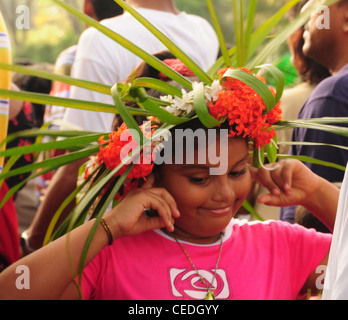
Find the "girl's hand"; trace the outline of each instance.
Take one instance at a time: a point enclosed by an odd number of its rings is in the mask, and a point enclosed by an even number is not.
[[[105,215],[105,217],[110,227],[114,239],[125,236],[129,236],[150,230],[165,227],[171,233],[174,229],[174,218],[178,218],[180,214],[177,208],[174,198],[163,188],[153,188],[154,177],[152,173],[141,188],[135,189],[130,192],[115,208]],[[158,216],[150,217],[145,214],[145,209],[151,209],[157,212]]]
[[[258,169],[250,167],[252,178],[268,189],[270,193],[268,194],[261,195],[258,200],[260,203],[272,206],[280,206],[301,205],[306,206],[307,203],[310,203],[311,197],[319,187],[322,182],[321,178],[315,174],[308,168],[298,160],[289,159],[287,160],[282,160],[274,164],[266,165],[269,170],[262,168]]]

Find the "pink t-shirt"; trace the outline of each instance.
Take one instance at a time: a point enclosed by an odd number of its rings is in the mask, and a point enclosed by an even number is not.
[[[227,228],[224,236],[221,257],[213,286],[216,290],[216,299],[296,299],[307,278],[321,262],[330,249],[331,235],[317,233],[314,229],[309,229],[279,221],[245,223],[234,219]],[[188,259],[178,244],[160,230],[156,230],[116,240],[113,245],[106,247],[84,270],[82,283],[83,297],[89,299],[155,300],[178,299],[204,299],[207,290],[200,280]],[[209,284],[212,281],[220,246],[219,242],[208,245],[199,245],[181,242],[199,271]]]

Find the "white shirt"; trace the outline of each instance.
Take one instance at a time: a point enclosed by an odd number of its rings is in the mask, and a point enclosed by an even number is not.
[[[73,77],[111,85],[125,80],[134,68],[140,63],[141,59],[112,40],[94,28],[89,28],[84,31],[79,40],[77,54],[72,73]],[[217,37],[211,25],[203,18],[183,12],[177,15],[166,12],[142,8],[137,11],[147,19],[192,58],[206,72],[216,60],[219,46]],[[147,52],[152,54],[167,49],[164,45],[134,18],[126,11],[123,15],[105,20],[100,23],[116,32]],[[115,114],[81,110],[71,108],[66,111],[64,120],[85,130],[100,131],[110,131]],[[71,93],[71,98],[113,104],[113,100],[110,96],[72,86]]]
[[[322,300],[348,300],[348,165],[341,188],[340,193],[337,211],[329,257],[328,264],[326,271]]]

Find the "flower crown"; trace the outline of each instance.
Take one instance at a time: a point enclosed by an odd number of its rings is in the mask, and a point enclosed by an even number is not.
[[[203,86],[205,104],[211,117],[220,122],[228,121],[230,127],[229,137],[240,136],[254,141],[254,146],[259,149],[270,143],[276,134],[271,126],[281,119],[280,101],[268,113],[265,103],[257,92],[245,83],[235,78],[225,75],[228,70],[237,70],[231,67],[218,70],[219,80],[213,81],[211,85],[206,85],[196,82],[192,83],[193,90],[188,92],[181,88],[182,97],[170,95],[161,96],[160,100],[166,104],[160,108],[177,117],[184,117],[195,112],[194,93],[198,86]],[[122,149],[128,144],[138,145],[137,143],[127,131],[127,127],[124,122],[117,130],[110,133],[107,141],[103,135],[99,140],[100,150],[97,159],[97,164],[103,164],[110,170],[114,170],[122,161]],[[121,199],[131,188],[139,185],[136,181],[141,181],[152,172],[154,164],[154,153],[149,153],[145,160],[140,152],[140,162],[134,165],[129,174],[122,190],[118,193],[117,198]],[[179,59],[168,59],[162,61],[184,76],[195,76]],[[140,127],[141,131],[150,139],[155,130],[153,124],[163,124],[160,118],[151,116],[149,122]],[[126,171],[126,163],[115,175],[120,176]],[[253,77],[251,71],[246,68],[237,69]],[[86,167],[85,178],[91,174],[91,166]],[[124,133],[130,138],[125,141],[120,137]],[[274,88],[268,87],[271,94],[275,96]],[[265,83],[265,79],[259,76],[253,76]],[[152,148],[158,148],[158,142],[152,144]],[[159,74],[160,79],[165,80],[165,75]],[[144,130],[146,126],[152,130]]]

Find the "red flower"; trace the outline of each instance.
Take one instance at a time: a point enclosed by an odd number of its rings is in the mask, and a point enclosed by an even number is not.
[[[224,90],[219,93],[217,101],[210,103],[209,108],[211,114],[214,118],[219,119],[224,116],[227,116],[231,128],[230,133],[231,137],[237,136],[249,137],[255,141],[255,147],[261,147],[269,143],[275,135],[275,131],[271,126],[281,119],[281,114],[280,103],[278,103],[274,109],[266,114],[266,107],[260,96],[250,87],[239,80],[228,77],[221,82]],[[220,78],[226,72],[227,68],[219,70]],[[245,68],[240,69],[251,74],[249,70]],[[274,94],[274,90],[270,87],[270,91]],[[263,78],[258,77],[261,81],[265,82]]]
[[[114,131],[109,134],[109,140],[104,140],[104,136],[100,137],[98,141],[100,145],[100,151],[98,154],[98,163],[105,163],[106,167],[111,170],[115,169],[119,165],[122,163],[123,157],[129,154],[125,154],[125,150],[133,151],[138,145],[136,141],[132,137],[124,122],[118,129],[117,131]],[[139,156],[139,163],[137,162],[133,167],[128,176],[128,179],[136,179],[148,176],[152,171],[154,163],[151,154],[145,154],[144,155],[142,151]],[[120,176],[124,173],[128,166],[126,163],[115,175]],[[122,134],[129,138],[125,141],[120,140]],[[152,135],[153,131],[149,133],[144,130],[143,131],[145,135]],[[144,129],[142,125],[140,129]],[[126,150],[124,148],[127,146]]]

